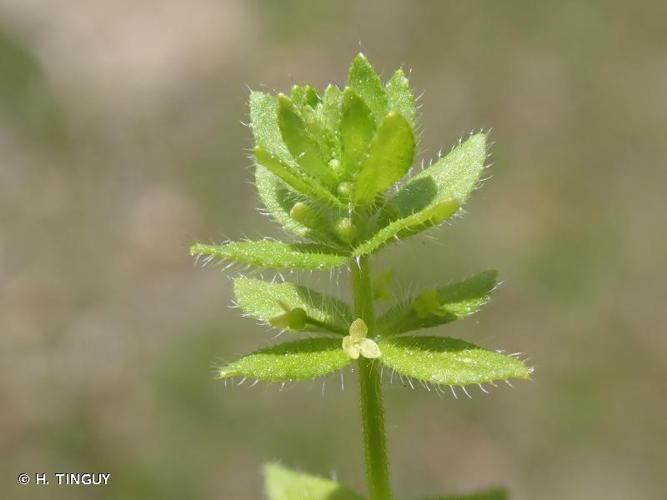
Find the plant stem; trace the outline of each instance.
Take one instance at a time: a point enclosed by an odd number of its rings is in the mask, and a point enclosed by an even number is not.
[[[364,446],[369,500],[391,500],[391,494],[389,466],[384,423],[384,413],[382,389],[380,375],[376,365],[373,360],[360,357],[358,361]],[[375,325],[371,279],[368,256],[358,258],[358,265],[353,265],[352,274],[355,315],[365,321],[372,336]]]

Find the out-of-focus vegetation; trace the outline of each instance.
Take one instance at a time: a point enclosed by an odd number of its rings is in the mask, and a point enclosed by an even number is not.
[[[667,5],[663,2],[406,2],[244,2],[27,2],[0,0],[0,460],[2,498],[105,499],[178,499],[261,498],[261,464],[274,459],[327,477],[334,472],[355,487],[364,483],[354,383],[348,373],[343,394],[339,378],[286,388],[225,386],[213,379],[211,367],[223,354],[231,359],[263,342],[272,343],[271,334],[228,310],[231,287],[224,275],[194,268],[187,251],[191,241],[277,234],[274,224],[253,211],[257,204],[248,168],[247,87],[287,90],[295,82],[334,82],[360,45],[380,69],[413,68],[411,82],[428,96],[421,150],[426,154],[479,126],[494,127],[494,178],[470,202],[465,224],[456,224],[414,244],[389,249],[381,262],[393,268],[398,282],[440,283],[465,277],[480,267],[500,268],[504,282],[491,305],[476,317],[447,327],[448,334],[488,346],[521,347],[537,368],[534,384],[473,394],[473,400],[440,399],[432,393],[387,390],[388,428],[398,494],[470,491],[505,484],[515,500],[660,498],[667,489],[667,456],[660,440],[666,435],[667,325],[662,307],[667,271],[665,135],[667,119]],[[13,480],[19,472],[104,471],[114,474],[108,488],[20,487]],[[437,274],[417,264],[424,259],[441,263]]]

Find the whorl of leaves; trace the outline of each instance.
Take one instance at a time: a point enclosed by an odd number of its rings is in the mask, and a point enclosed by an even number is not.
[[[294,86],[289,95],[253,91],[250,96],[250,118],[254,141],[255,179],[259,197],[267,213],[298,241],[282,242],[271,240],[225,242],[218,245],[196,244],[190,249],[193,255],[259,269],[294,270],[323,270],[356,265],[356,260],[376,252],[386,245],[446,222],[460,210],[479,183],[487,157],[487,134],[472,134],[441,158],[413,174],[417,138],[415,98],[406,75],[399,68],[385,84],[362,53],[353,59],[344,88],[331,85],[321,91],[308,85]],[[401,298],[378,317],[373,331],[367,333],[380,353],[376,361],[400,376],[427,384],[458,386],[529,377],[530,371],[521,360],[450,338],[399,335],[438,326],[472,315],[488,302],[496,283],[496,272],[488,271],[456,283],[424,290],[415,296]],[[275,329],[318,336],[265,348],[220,367],[219,376],[282,382],[315,378],[339,370],[352,363],[341,343],[354,319],[352,308],[341,300],[291,282],[241,277],[234,281],[235,304],[246,314]]]

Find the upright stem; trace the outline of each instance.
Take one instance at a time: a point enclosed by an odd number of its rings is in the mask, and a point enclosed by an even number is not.
[[[367,481],[369,493],[369,500],[391,500],[391,493],[388,457],[384,423],[384,413],[382,389],[380,375],[376,365],[373,361],[360,356],[358,363],[360,384],[361,405]],[[368,257],[360,257],[357,266],[353,265],[352,275],[355,315],[364,320],[368,327],[370,335],[374,332],[375,324],[373,305],[373,297]]]

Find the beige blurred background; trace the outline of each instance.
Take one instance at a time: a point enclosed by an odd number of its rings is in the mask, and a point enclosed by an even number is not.
[[[4,499],[261,499],[260,466],[269,459],[342,480],[362,491],[364,482],[355,379],[348,372],[344,392],[337,380],[296,385],[280,393],[275,386],[227,387],[213,379],[211,366],[273,341],[270,332],[230,310],[230,280],[216,268],[197,269],[187,252],[192,241],[279,234],[277,227],[257,213],[250,168],[246,101],[249,87],[286,90],[294,83],[342,83],[348,63],[360,47],[386,77],[399,65],[412,69],[412,82],[422,97],[423,155],[428,159],[472,129],[494,127],[492,177],[468,205],[468,215],[453,226],[385,252],[375,268],[395,267],[399,287],[446,282],[486,268],[499,268],[504,284],[491,304],[475,317],[443,328],[443,332],[494,348],[525,352],[536,367],[535,381],[458,401],[394,384],[387,391],[388,426],[397,499],[507,485],[514,500],[599,499],[664,499],[667,491],[667,323],[665,319],[667,142],[667,3],[659,1],[336,1],[0,0],[0,497]],[[113,484],[106,488],[18,487],[18,472],[111,471]]]

